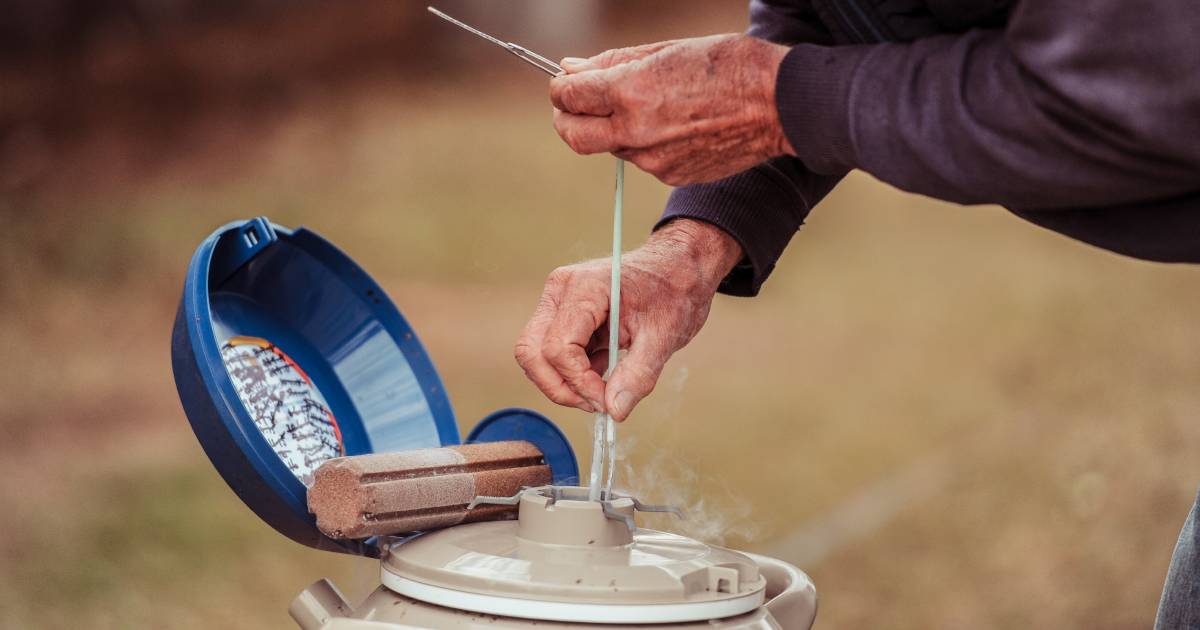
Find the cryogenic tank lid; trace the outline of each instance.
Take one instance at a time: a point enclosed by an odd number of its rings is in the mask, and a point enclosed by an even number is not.
[[[764,603],[766,581],[753,561],[745,555],[674,534],[638,528],[631,535],[623,522],[604,519],[599,503],[580,500],[549,502],[532,489],[521,494],[520,521],[474,523],[428,533],[392,546],[383,559],[381,574],[384,585],[395,592],[434,604],[488,614],[557,621],[603,623],[669,623],[724,618],[749,612]],[[632,512],[632,501],[617,498],[612,506]]]

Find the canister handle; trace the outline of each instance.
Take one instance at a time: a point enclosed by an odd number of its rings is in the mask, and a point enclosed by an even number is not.
[[[295,620],[302,630],[319,630],[327,625],[332,619],[347,616],[353,609],[338,590],[329,580],[322,578],[312,584],[298,595],[289,606],[289,614]]]
[[[742,552],[758,565],[762,574],[767,580],[767,601],[764,606],[781,627],[790,629],[809,630],[815,621],[818,602],[815,586],[807,575],[795,567],[785,562],[765,556]]]
[[[422,630],[413,626],[353,618],[354,611],[339,591],[328,579],[322,578],[308,587],[295,598],[289,608],[289,613],[302,630]]]

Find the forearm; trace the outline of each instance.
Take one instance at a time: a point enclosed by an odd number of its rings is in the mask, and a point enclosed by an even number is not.
[[[1046,2],[1021,4],[1006,31],[973,31],[960,35],[933,37],[908,44],[838,47],[796,46],[783,61],[776,85],[782,125],[799,157],[811,168],[828,173],[860,168],[899,188],[961,203],[998,203],[1012,207],[1054,208],[1112,204],[1177,195],[1197,189],[1200,155],[1193,138],[1200,137],[1200,92],[1187,59],[1199,57],[1193,34],[1200,25],[1200,15],[1184,2],[1163,2],[1145,16],[1132,4]]]
[[[668,226],[680,218],[699,220],[718,227],[738,243],[743,254],[741,261],[723,281],[718,289],[724,294],[747,297],[756,295],[773,270],[776,262],[806,218],[810,211],[840,180],[840,176],[821,176],[808,171],[796,158],[777,158],[734,176],[715,182],[678,188],[672,194],[656,229]]]
[[[780,157],[719,181],[682,187],[673,191],[656,230],[686,217],[716,226],[731,236],[740,246],[743,256],[721,283],[719,290],[730,295],[755,296],[773,269],[776,262],[813,207],[840,181],[841,175],[818,175],[811,172],[798,160],[792,157]],[[792,45],[802,42],[832,44],[831,37],[810,5],[789,0],[751,0],[748,35],[777,44]]]
[[[1200,191],[1171,199],[1094,207],[1037,211],[1027,210],[1013,210],[1018,216],[1043,227],[1108,250],[1137,258],[1161,262],[1188,263],[1200,263],[1200,237],[1196,233],[1197,218],[1200,214]]]

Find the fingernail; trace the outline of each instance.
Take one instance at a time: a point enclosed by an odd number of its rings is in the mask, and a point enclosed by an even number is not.
[[[604,410],[604,405],[596,401],[592,400],[588,402],[592,405],[594,412],[600,412]]]
[[[627,391],[620,391],[615,397],[613,403],[613,413],[623,419],[627,416],[634,401],[634,397],[632,393]]]
[[[565,67],[568,66],[574,66],[576,67],[585,65],[588,63],[587,59],[575,57],[566,57],[561,60],[561,65]]]

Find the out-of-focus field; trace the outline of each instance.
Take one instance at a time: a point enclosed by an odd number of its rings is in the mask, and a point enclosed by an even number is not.
[[[1125,260],[1043,232],[993,208],[959,208],[900,193],[855,173],[815,211],[758,299],[718,298],[705,331],[670,363],[655,393],[620,430],[626,462],[618,483],[650,500],[678,502],[692,509],[691,521],[652,523],[795,561],[814,578],[822,596],[818,628],[1149,628],[1176,535],[1200,481],[1200,270]],[[575,157],[550,130],[543,78],[518,70],[486,85],[468,76],[417,85],[390,80],[306,99],[236,141],[203,144],[204,128],[169,152],[172,164],[143,175],[122,165],[125,143],[102,143],[38,187],[10,188],[0,198],[0,437],[0,628],[288,628],[287,604],[309,582],[328,575],[356,601],[377,583],[374,562],[305,549],[274,533],[238,501],[211,467],[189,431],[170,375],[169,330],[189,255],[203,237],[227,220],[263,214],[285,225],[307,224],[343,247],[379,279],[415,326],[442,373],[464,431],[494,408],[519,404],[539,409],[562,423],[586,462],[589,418],[540,399],[511,359],[511,346],[550,268],[605,252],[611,211],[612,159]],[[639,172],[629,177],[626,240],[636,245],[653,224],[669,190]],[[735,15],[705,22],[711,31],[739,29]]]

